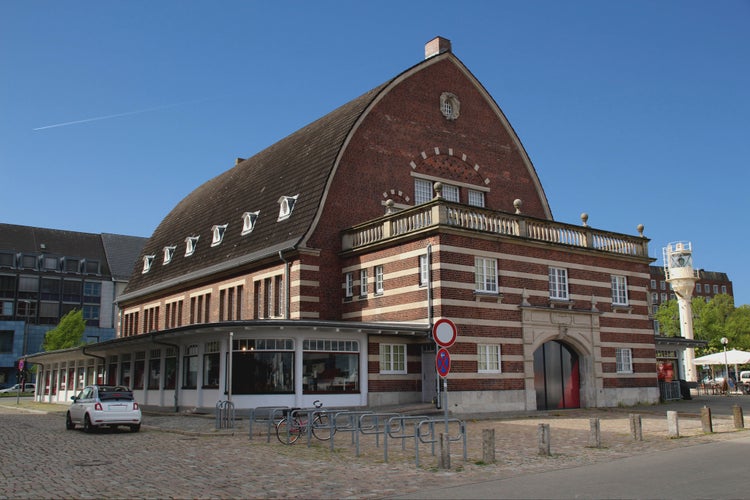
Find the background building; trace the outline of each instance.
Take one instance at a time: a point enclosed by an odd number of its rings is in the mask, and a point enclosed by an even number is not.
[[[699,268],[696,272],[698,280],[696,282],[693,294],[693,297],[703,297],[707,300],[719,294],[726,294],[733,297],[733,290],[732,283],[729,279],[727,273],[722,272],[708,271]],[[650,266],[649,299],[651,315],[655,314],[661,304],[670,300],[675,300],[676,298],[668,283],[666,282],[665,273],[663,266]],[[658,325],[655,321],[654,328],[658,335]]]
[[[40,352],[45,333],[55,327],[63,316],[74,309],[82,310],[86,325],[83,341],[96,342],[114,338],[118,313],[114,304],[115,298],[123,290],[132,271],[133,265],[147,238],[107,234],[94,234],[7,224],[0,224],[0,383],[16,383],[16,362],[25,354]]]

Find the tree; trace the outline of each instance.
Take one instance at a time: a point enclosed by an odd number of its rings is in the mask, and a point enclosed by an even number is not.
[[[733,340],[735,347],[742,350],[750,350],[750,305],[742,305],[734,310],[726,323],[727,337]]]
[[[83,335],[85,328],[85,323],[82,310],[78,309],[71,311],[62,317],[57,327],[51,330],[46,333],[42,347],[46,351],[51,351],[75,347],[83,345]]]
[[[738,308],[734,308],[734,299],[728,294],[719,294],[707,301],[704,297],[694,297],[691,302],[693,317],[693,335],[695,339],[706,340],[709,344],[704,348],[699,348],[700,355],[721,351],[724,347],[721,343],[721,338],[726,337],[729,341],[729,347],[744,350],[750,350],[750,306],[744,305]],[[660,306],[654,317],[658,321],[661,334],[665,336],[681,336],[678,301],[670,300]]]
[[[658,322],[660,334],[667,337],[677,337],[681,336],[678,301],[674,300],[670,300],[662,303],[653,318]]]

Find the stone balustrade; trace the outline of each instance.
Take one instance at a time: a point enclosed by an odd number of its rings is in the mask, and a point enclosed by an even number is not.
[[[343,232],[342,241],[342,250],[353,250],[386,241],[390,239],[442,226],[520,238],[553,244],[598,250],[616,254],[644,257],[648,256],[648,239],[642,235],[634,236],[598,230],[585,225],[579,226],[525,216],[521,214],[513,214],[453,203],[439,199],[407,209],[388,214],[380,218],[351,228]]]

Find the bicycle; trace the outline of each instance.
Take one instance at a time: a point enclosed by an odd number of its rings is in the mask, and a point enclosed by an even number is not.
[[[301,436],[307,434],[310,413],[315,413],[313,409],[308,412],[302,411],[306,415],[302,417],[295,413],[298,409],[290,409],[286,417],[282,418],[276,425],[276,435],[279,441],[284,444],[294,444]],[[324,413],[316,413],[311,423],[311,433],[317,439],[323,441],[329,440],[335,432],[335,428],[332,427],[330,417]],[[317,399],[313,404],[316,410],[324,405]]]

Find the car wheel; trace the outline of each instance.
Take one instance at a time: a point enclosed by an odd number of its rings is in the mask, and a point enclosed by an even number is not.
[[[95,428],[92,424],[90,418],[88,414],[86,414],[84,418],[84,422],[83,427],[84,432],[90,433],[94,431],[96,429]]]
[[[70,413],[68,412],[66,415],[66,429],[69,430],[74,430],[75,428],[75,424],[72,420]]]
[[[130,425],[130,428],[131,432],[138,432],[140,429],[141,425],[139,424],[133,424],[135,425]]]

